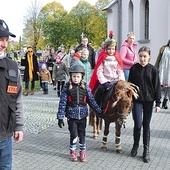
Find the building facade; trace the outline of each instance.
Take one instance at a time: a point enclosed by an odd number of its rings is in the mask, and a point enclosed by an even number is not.
[[[110,31],[109,30],[113,30],[116,38],[118,42],[118,49],[120,49],[121,44],[127,37],[127,33],[132,31],[135,33],[136,37],[136,41],[138,48],[138,49],[143,46],[147,46],[151,48],[151,63],[154,64],[161,46],[167,44],[167,43],[170,38],[170,1],[168,0],[114,0],[103,9],[107,12],[108,17],[108,32]]]

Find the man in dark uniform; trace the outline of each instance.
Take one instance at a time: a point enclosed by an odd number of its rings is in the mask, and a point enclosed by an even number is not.
[[[23,107],[22,92],[22,88],[21,75],[16,62],[6,56],[5,51],[8,45],[9,36],[13,37],[17,37],[15,35],[10,32],[9,33],[9,29],[7,25],[4,21],[0,19],[0,75],[1,79],[0,84],[0,135],[0,169],[3,170],[11,170],[12,166],[12,136],[13,136],[16,143],[21,142],[23,139],[23,132],[22,128],[24,123],[23,118]]]

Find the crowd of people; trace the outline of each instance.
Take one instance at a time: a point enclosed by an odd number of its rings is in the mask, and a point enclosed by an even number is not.
[[[17,143],[23,140],[23,133],[22,128],[24,124],[23,117],[22,88],[22,81],[25,83],[25,90],[23,94],[27,97],[29,93],[34,96],[35,88],[35,81],[39,81],[39,85],[42,90],[44,95],[48,93],[48,87],[50,83],[53,87],[53,90],[57,90],[57,95],[60,99],[57,113],[58,125],[61,129],[64,125],[64,117],[66,117],[70,134],[70,161],[77,161],[78,159],[76,151],[78,142],[80,153],[80,162],[87,162],[86,151],[86,130],[87,118],[89,110],[89,106],[94,110],[99,117],[106,119],[103,111],[102,102],[105,97],[105,93],[112,82],[116,82],[120,80],[128,81],[139,87],[139,97],[133,100],[133,104],[132,113],[134,122],[133,135],[133,145],[130,156],[134,157],[138,154],[139,143],[141,135],[141,130],[143,127],[143,161],[147,164],[150,160],[150,154],[149,150],[150,144],[150,124],[154,107],[156,112],[160,112],[161,96],[161,85],[164,89],[164,98],[162,108],[167,109],[167,103],[170,96],[169,88],[170,84],[169,71],[170,64],[169,60],[170,52],[170,39],[166,45],[160,48],[155,66],[150,63],[151,55],[151,51],[149,47],[145,46],[141,47],[137,53],[137,46],[135,43],[135,34],[132,32],[128,33],[127,38],[122,44],[119,53],[117,49],[117,42],[112,31],[109,32],[109,36],[106,40],[102,42],[101,46],[96,52],[86,37],[82,37],[82,43],[67,53],[66,48],[63,44],[56,50],[52,47],[47,45],[42,54],[38,57],[31,46],[27,47],[27,51],[21,58],[21,66],[25,67],[23,78],[21,82],[21,75],[16,63],[7,57],[5,53],[8,43],[9,36],[16,37],[10,32],[6,22],[0,19],[0,67],[2,68],[0,72],[2,81],[0,90],[5,100],[0,100],[3,107],[0,112],[1,117],[0,140],[0,169],[11,169],[12,163],[12,145],[11,138],[14,134],[14,139]]]
[[[53,89],[58,91],[57,92],[57,96],[60,97],[60,94],[63,87],[66,82],[69,78],[69,70],[72,65],[77,64],[82,64],[85,69],[86,75],[85,73],[84,80],[87,84],[88,82],[89,84],[92,72],[92,71],[95,65],[95,51],[92,47],[88,42],[88,38],[87,37],[83,37],[81,43],[74,48],[69,50],[69,52],[66,51],[66,46],[62,44],[62,45],[59,46],[57,50],[49,45],[47,45],[42,53],[37,56],[32,47],[27,47],[27,49],[24,55],[25,56],[21,56],[21,66],[25,67],[23,79],[23,82],[25,82],[25,88],[24,95],[26,96],[29,94],[34,95],[35,85],[35,81],[40,81],[40,90],[42,90],[44,95],[49,93],[45,92],[44,93],[44,89],[42,85],[42,77],[40,73],[41,73],[42,69],[42,65],[45,64],[47,69],[50,73],[51,78],[48,83],[53,85]]]
[[[151,55],[151,51],[149,47],[145,46],[141,47],[138,52],[138,58],[136,51],[137,47],[135,43],[135,34],[132,32],[128,33],[127,38],[122,45],[119,53],[117,49],[117,41],[113,37],[113,32],[111,31],[108,37],[104,42],[98,52],[97,59],[93,61],[91,57],[88,62],[88,49],[81,46],[79,46],[79,51],[81,51],[81,55],[76,55],[76,58],[73,58],[74,62],[71,64],[70,71],[70,80],[63,88],[60,100],[57,114],[58,124],[61,129],[64,125],[64,115],[66,116],[70,133],[70,157],[71,161],[77,161],[77,154],[76,152],[77,142],[79,142],[80,154],[80,161],[84,162],[87,161],[86,154],[86,148],[85,135],[86,121],[85,117],[88,116],[82,111],[78,110],[75,112],[76,107],[83,108],[84,102],[89,103],[90,97],[86,98],[84,93],[79,90],[89,88],[94,97],[97,107],[101,108],[102,112],[96,111],[96,113],[99,117],[104,118],[103,108],[102,104],[105,97],[105,93],[112,82],[116,82],[120,80],[128,81],[139,87],[139,99],[134,99],[132,113],[134,122],[133,135],[134,143],[131,152],[131,156],[134,157],[138,154],[139,143],[141,135],[141,130],[143,127],[143,161],[146,163],[150,162],[150,125],[153,109],[155,106],[155,112],[160,112],[161,94],[161,87],[158,69],[150,63]],[[90,66],[91,61],[91,74],[89,74]],[[76,68],[82,66],[83,66],[83,72],[81,68]],[[84,87],[81,82],[86,83]],[[84,75],[90,76],[90,79]],[[69,106],[73,107],[75,109],[71,109]],[[87,42],[84,39],[83,43]],[[73,89],[74,86],[78,88]]]
[[[155,112],[159,112],[161,100],[161,86],[163,86],[165,91],[164,100],[161,108],[168,109],[167,103],[169,95],[168,76],[164,76],[168,73],[168,67],[166,70],[166,74],[164,67],[169,65],[165,63],[168,62],[169,43],[161,48],[155,66],[149,63],[150,62],[151,54],[149,47],[144,46],[140,48],[137,55],[137,46],[135,43],[136,35],[132,32],[127,33],[127,39],[123,42],[120,48],[120,53],[117,49],[117,42],[114,38],[114,33],[110,30],[109,36],[106,40],[102,42],[101,47],[95,51],[89,42],[87,37],[82,37],[82,42],[68,53],[66,52],[66,48],[63,44],[56,50],[48,45],[38,60],[34,55],[32,48],[28,47],[27,52],[23,58],[21,64],[25,66],[25,71],[23,81],[25,81],[25,91],[24,95],[28,95],[29,81],[31,84],[31,95],[34,94],[35,81],[39,78],[40,82],[40,86],[43,90],[43,94],[48,94],[48,83],[52,84],[54,90],[57,90],[57,96],[60,97],[59,108],[57,114],[58,124],[61,129],[64,124],[64,115],[67,117],[70,134],[70,159],[73,161],[77,161],[76,149],[77,137],[79,137],[80,153],[80,157],[81,161],[87,161],[86,156],[85,130],[86,126],[86,119],[87,113],[84,113],[84,108],[80,115],[75,115],[75,109],[77,105],[77,101],[79,101],[78,105],[84,107],[84,102],[90,105],[88,100],[84,100],[87,96],[83,93],[82,89],[90,89],[90,93],[94,94],[95,106],[103,109],[103,99],[106,98],[105,94],[111,82],[116,82],[120,80],[128,81],[133,83],[139,87],[139,98],[134,100],[132,112],[134,123],[133,135],[134,143],[131,152],[132,157],[137,155],[141,133],[141,129],[143,128],[143,145],[144,149],[143,154],[143,162],[150,162],[149,150],[150,140],[150,123],[152,115],[152,111],[155,103]],[[103,113],[99,113],[99,109],[97,112],[100,117],[103,117]],[[45,80],[43,74],[47,74]],[[74,107],[74,109],[69,108],[68,106]],[[77,76],[78,73],[82,75]]]

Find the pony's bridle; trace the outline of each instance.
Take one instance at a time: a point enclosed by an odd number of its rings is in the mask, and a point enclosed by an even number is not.
[[[118,112],[116,114],[117,118],[117,122],[119,123],[119,125],[123,126],[125,129],[125,126],[126,122],[124,121],[118,121],[119,120],[123,120],[128,118],[126,117],[128,117],[130,113],[128,112],[129,113],[124,113],[122,114]]]
[[[126,117],[128,117],[130,113],[132,108],[132,104],[128,106],[129,110],[127,113],[122,113],[116,112],[117,122],[119,123],[119,125],[123,126],[125,129],[125,123],[127,122],[123,121],[124,120],[128,118]],[[123,120],[122,121],[118,121],[119,120]],[[118,107],[117,105],[116,107]],[[122,100],[122,99],[121,98],[121,100]],[[126,101],[126,100],[125,99],[125,101]],[[117,110],[118,110],[118,109],[117,108]]]
[[[119,106],[118,105],[119,100],[123,101],[124,100],[126,101],[122,95],[123,95],[124,93],[128,95],[126,97],[130,99],[130,98],[132,99],[132,95],[136,100],[139,97],[138,92],[139,92],[139,88],[135,84],[128,82],[122,84],[116,88],[115,86],[120,82],[121,84],[121,80],[117,82],[114,87],[115,88],[114,91],[115,92],[111,98],[110,99],[110,104],[112,101],[113,105],[112,105],[114,108]],[[105,118],[113,116],[116,116],[118,124],[125,127],[125,123],[127,122],[123,120],[126,120],[132,109],[132,101],[131,99],[130,105],[126,106],[128,109],[127,113],[120,113],[119,109],[117,107],[116,110],[113,114],[106,115],[106,117]]]

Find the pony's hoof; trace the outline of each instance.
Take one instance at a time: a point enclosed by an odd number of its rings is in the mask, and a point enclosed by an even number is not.
[[[99,137],[96,135],[94,135],[93,138],[96,139]]]
[[[121,149],[115,151],[118,153],[123,153]]]
[[[109,149],[105,146],[101,146],[101,149],[105,151],[107,151]]]

